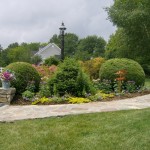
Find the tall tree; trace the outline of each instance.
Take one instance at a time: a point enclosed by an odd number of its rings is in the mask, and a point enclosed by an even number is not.
[[[13,48],[15,48],[19,46],[20,45],[16,42],[14,43],[13,43],[9,45],[8,44],[8,49]]]
[[[8,57],[10,62],[20,62],[18,61],[26,62],[30,62],[31,58],[31,51],[25,46],[19,46],[15,48],[12,48],[8,53]]]
[[[89,36],[83,39],[81,39],[78,45],[78,52],[76,53],[76,57],[81,60],[89,60],[89,59],[101,56],[102,58],[104,55],[104,53],[106,42],[102,37],[99,37],[95,35],[91,36]]]
[[[129,47],[130,51],[130,57],[131,57],[136,60],[142,64],[150,64],[150,18],[150,4],[149,0],[115,0],[113,5],[109,8],[107,8],[110,20],[118,27],[123,29],[127,36],[127,46]]]
[[[21,43],[19,46],[18,43],[13,43],[12,45],[11,43],[5,51],[5,56],[7,61],[6,64],[8,64],[14,62],[20,61],[32,63],[33,60],[32,57],[39,48],[40,47],[40,43]]]
[[[107,59],[114,58],[122,58],[126,57],[129,58],[133,55],[131,55],[132,51],[130,51],[129,47],[127,41],[128,43],[128,38],[126,34],[122,28],[118,28],[120,29],[117,29],[115,33],[111,35],[109,40],[106,46],[105,55],[105,56]]]

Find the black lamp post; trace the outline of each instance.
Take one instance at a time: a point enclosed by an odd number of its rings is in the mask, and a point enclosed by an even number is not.
[[[65,27],[63,22],[62,21],[61,27],[58,29],[60,29],[61,41],[61,59],[63,62],[64,58],[64,32],[66,29],[66,27]]]

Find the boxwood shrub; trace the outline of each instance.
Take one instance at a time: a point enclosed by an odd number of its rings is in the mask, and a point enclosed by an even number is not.
[[[11,83],[12,86],[16,88],[16,93],[19,94],[20,94],[25,91],[29,83],[29,82],[33,81],[32,82],[35,86],[35,91],[38,91],[39,87],[40,80],[40,76],[39,74],[33,66],[32,68],[32,65],[28,63],[24,62],[14,62],[16,63],[12,63],[5,67],[7,68],[4,69],[9,69],[15,72],[16,80],[13,80]]]
[[[53,77],[49,80],[48,84],[49,84],[50,91],[52,95],[57,95],[57,94],[61,96],[66,94],[70,94],[76,96],[82,96],[86,93],[92,93],[94,92],[94,88],[90,79],[82,70],[80,65],[79,64],[75,59],[68,58],[66,59],[65,59],[63,63],[60,64],[59,68]]]
[[[115,77],[116,79],[116,75],[115,73],[120,70],[125,70],[127,72],[125,77],[126,79],[126,81],[135,81],[136,85],[139,86],[143,86],[145,81],[145,74],[141,66],[140,65],[140,64],[133,60],[124,58],[114,58],[116,59],[112,59],[108,60],[101,66],[99,76],[100,76],[100,80],[106,79],[109,80],[114,81]]]

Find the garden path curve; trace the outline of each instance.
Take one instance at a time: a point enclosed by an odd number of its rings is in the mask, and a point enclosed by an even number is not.
[[[133,98],[128,99],[120,100],[105,102],[95,102],[83,104],[70,104],[50,105],[34,105],[18,106],[4,105],[0,104],[0,122],[20,120],[27,119],[42,118],[56,116],[62,116],[72,114],[81,114],[88,113],[101,112],[116,111],[123,110],[136,109],[140,109],[149,108],[150,106],[150,94],[146,95]]]

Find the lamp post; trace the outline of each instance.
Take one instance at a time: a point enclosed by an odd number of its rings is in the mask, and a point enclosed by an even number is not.
[[[63,62],[64,58],[64,32],[66,29],[66,27],[65,27],[63,22],[62,21],[61,27],[58,29],[60,29],[61,41],[61,59]]]

